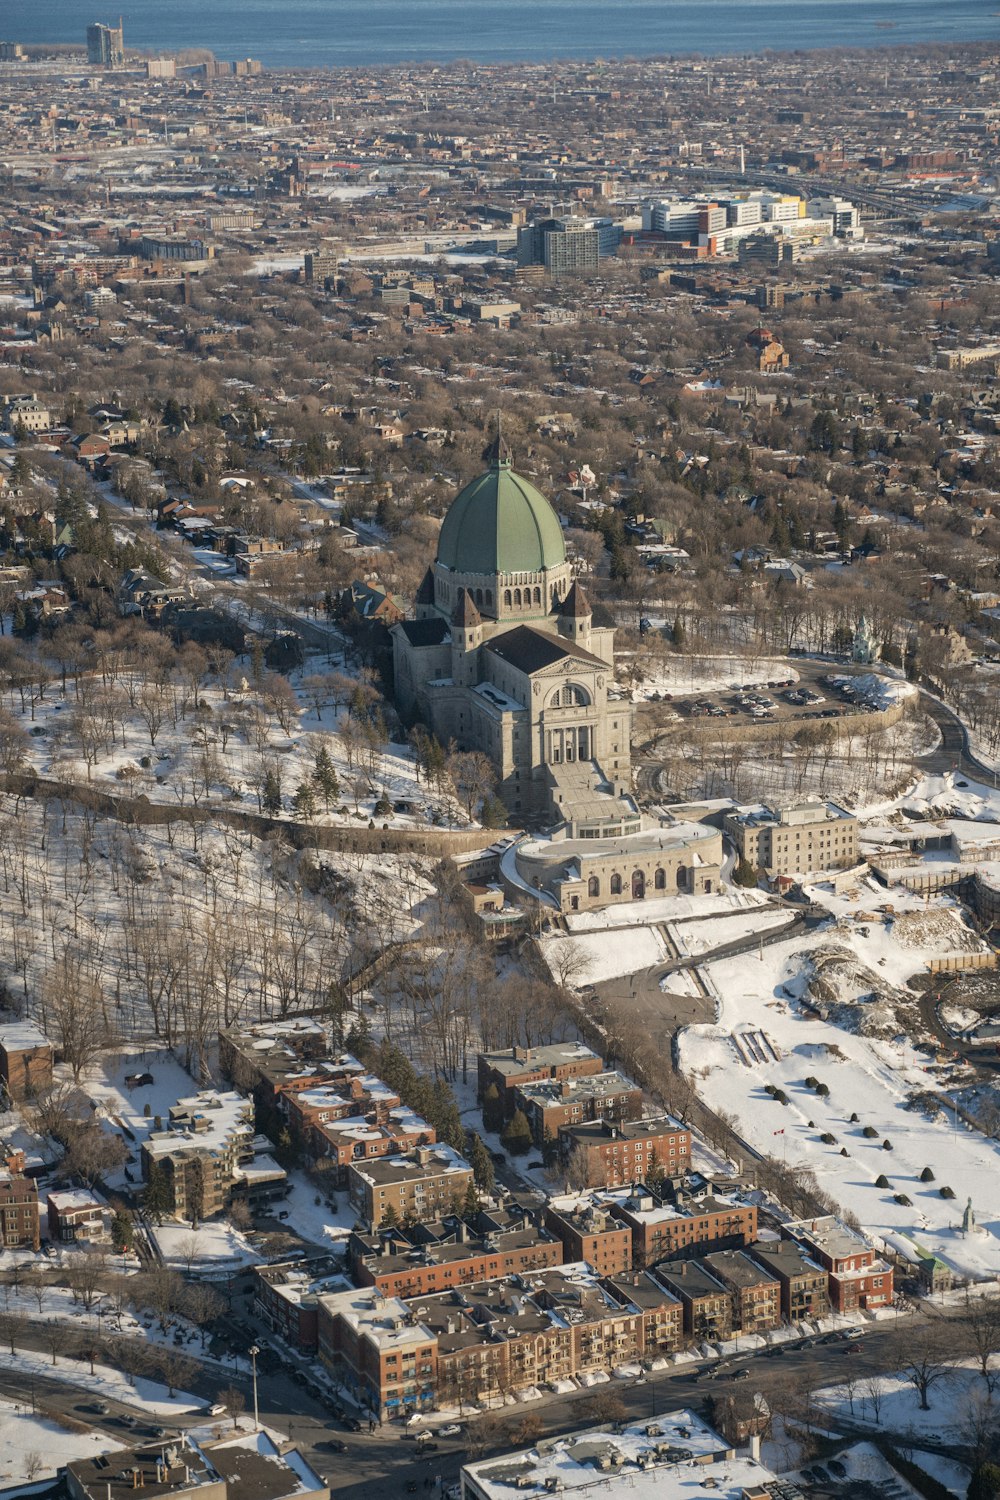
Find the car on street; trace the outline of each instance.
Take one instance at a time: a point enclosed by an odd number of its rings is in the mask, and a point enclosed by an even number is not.
[[[444,1426],[437,1430],[437,1436],[443,1438],[455,1437],[461,1434],[462,1428],[460,1424],[452,1423]]]

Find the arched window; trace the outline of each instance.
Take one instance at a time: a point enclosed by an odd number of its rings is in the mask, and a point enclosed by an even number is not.
[[[514,594],[514,603],[516,607],[520,607],[522,603],[521,589],[515,589]]]
[[[622,879],[620,875],[616,874],[611,876],[610,885],[610,893],[613,895],[620,895],[622,891]]]
[[[483,603],[483,592],[481,588],[477,588],[474,595],[477,606],[481,606]]]
[[[631,884],[632,899],[637,900],[642,900],[645,896],[645,878],[644,873],[640,870],[636,870],[633,874]]]
[[[565,684],[563,691],[562,702],[564,706],[587,706],[590,702],[590,697],[586,690],[576,684]]]
[[[511,606],[512,600],[511,591],[508,589],[504,591],[504,604],[507,608]]]
[[[557,688],[550,699],[549,704],[550,707],[557,708],[561,706],[563,701],[562,693],[562,689]]]
[[[665,872],[662,868],[658,868],[655,872],[654,879],[654,888],[657,890],[664,890],[666,887],[666,876]]]
[[[588,881],[588,897],[593,898],[599,897],[600,893],[600,880],[595,876],[591,876]]]
[[[687,867],[680,865],[677,871],[677,886],[679,891],[687,891],[689,888],[688,882],[689,874]]]
[[[540,605],[541,603],[541,591],[539,587],[535,587],[533,591],[533,603]]]
[[[487,608],[493,608],[493,593],[491,589],[487,589],[485,592],[485,603]]]

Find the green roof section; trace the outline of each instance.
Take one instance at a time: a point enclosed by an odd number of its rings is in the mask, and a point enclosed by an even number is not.
[[[530,482],[514,472],[509,463],[498,457],[487,471],[466,485],[455,499],[444,520],[439,537],[437,561],[455,573],[489,575],[544,571],[565,563],[565,546],[560,523],[549,501]]]

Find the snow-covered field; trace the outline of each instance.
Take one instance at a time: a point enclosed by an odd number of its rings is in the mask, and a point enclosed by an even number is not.
[[[941,1258],[975,1280],[1000,1274],[1000,1148],[959,1122],[908,1107],[914,1093],[932,1085],[909,1048],[856,1035],[823,1020],[797,1003],[810,978],[810,951],[800,940],[765,947],[760,955],[713,962],[706,971],[720,998],[720,1024],[690,1028],[679,1038],[681,1064],[709,1105],[736,1114],[741,1131],[756,1148],[813,1169],[819,1184],[845,1209],[853,1211],[867,1231],[913,1255],[913,1243]],[[897,950],[879,923],[866,939],[857,929],[837,934],[868,966],[885,956],[891,979],[921,968],[921,949]],[[979,1227],[967,1238],[961,1231],[962,1209],[971,1197]],[[766,1083],[783,1089],[790,1101],[784,1106],[766,1095]],[[830,1087],[825,1099],[804,1083],[810,1075]],[[919,1181],[926,1166],[934,1172],[934,1182]],[[942,1199],[940,1188],[951,1187],[955,1200]],[[876,1179],[884,1173],[890,1187],[875,1187]],[[865,1125],[877,1130],[872,1140],[862,1134]],[[911,1207],[894,1201],[896,1194],[910,1198]],[[832,1135],[833,1144],[822,1143],[822,1134]],[[741,1042],[748,1035],[757,1046]]]
[[[166,1262],[180,1268],[192,1266],[205,1273],[258,1263],[261,1259],[242,1233],[225,1219],[201,1222],[195,1230],[189,1224],[166,1221],[150,1230]]]
[[[706,953],[722,945],[747,937],[757,937],[787,925],[795,919],[795,912],[787,909],[767,910],[756,908],[709,920],[700,920],[685,922],[668,922],[667,930],[680,956],[692,956]]]
[[[32,1469],[31,1478],[49,1478],[62,1466],[71,1461],[120,1450],[121,1445],[102,1432],[74,1433],[60,1426],[56,1422],[32,1414],[28,1408],[4,1400],[0,1402],[0,1483],[11,1484],[27,1479]]]
[[[551,936],[541,941],[542,955],[554,976],[558,977],[561,968],[571,958],[577,967],[570,980],[575,984],[594,983],[632,973],[666,961],[668,954],[663,937],[654,926],[609,929],[602,932]]]
[[[978,1405],[986,1403],[986,1388],[979,1373],[966,1365],[954,1364],[942,1379],[933,1383],[928,1390],[929,1411],[922,1411],[918,1392],[903,1374],[890,1374],[878,1377],[878,1409],[876,1413],[867,1380],[852,1392],[843,1384],[826,1387],[813,1393],[814,1402],[825,1411],[846,1417],[918,1443],[923,1438],[950,1444],[967,1441],[967,1423]]]

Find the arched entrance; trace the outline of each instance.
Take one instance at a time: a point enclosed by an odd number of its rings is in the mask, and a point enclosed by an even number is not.
[[[644,899],[645,893],[645,878],[642,870],[637,870],[633,873],[632,880],[632,899],[637,900]]]

